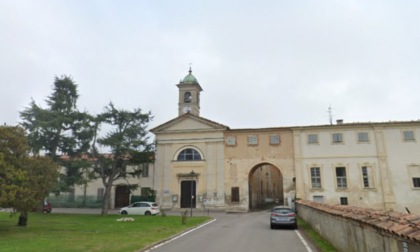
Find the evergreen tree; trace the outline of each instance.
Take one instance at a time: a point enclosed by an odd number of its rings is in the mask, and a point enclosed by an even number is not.
[[[80,112],[77,108],[78,93],[77,86],[74,82],[71,77],[63,75],[59,78],[55,77],[54,85],[52,94],[46,99],[47,108],[42,108],[32,101],[29,106],[22,111],[20,115],[22,120],[21,125],[29,132],[28,139],[32,153],[36,156],[42,154],[50,157],[62,166],[66,168],[66,173],[60,175],[60,182],[55,191],[67,191],[76,184],[82,184],[86,178],[83,177],[84,171],[89,164],[81,157],[90,150],[92,140],[96,129],[94,118],[86,112]]]
[[[116,109],[111,102],[105,109],[103,113],[99,115],[97,119],[100,124],[110,130],[104,136],[97,139],[97,142],[102,148],[109,149],[111,153],[106,155],[101,154],[97,151],[98,147],[95,145],[93,152],[94,159],[96,160],[95,167],[95,171],[101,179],[105,188],[104,198],[101,215],[107,214],[111,195],[111,190],[116,180],[123,178],[139,176],[142,172],[140,164],[153,162],[152,145],[148,143],[147,131],[146,129],[152,117],[150,112],[142,114],[141,109],[135,109],[131,111],[120,109]],[[137,185],[128,185],[133,189]]]

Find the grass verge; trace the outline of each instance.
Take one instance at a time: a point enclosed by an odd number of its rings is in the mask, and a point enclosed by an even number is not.
[[[337,251],[333,246],[315,231],[314,231],[310,225],[305,222],[302,218],[298,217],[299,229],[299,230],[304,232],[305,234],[317,248],[319,251],[324,252],[333,252]]]
[[[188,218],[185,226],[181,222],[181,216],[124,216],[134,218],[133,222],[117,222],[122,216],[118,215],[83,215],[30,213],[27,227],[17,227],[18,216],[10,217],[9,213],[0,213],[0,243],[2,252],[15,251],[102,251],[138,251],[164,239],[168,238],[183,231],[203,223],[211,218],[204,216]]]

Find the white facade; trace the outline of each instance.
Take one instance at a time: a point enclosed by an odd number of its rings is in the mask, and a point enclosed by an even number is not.
[[[155,187],[155,173],[154,164],[147,164],[147,168],[144,168],[143,173],[138,177],[129,177],[116,180],[113,185],[111,191],[111,197],[109,206],[111,209],[123,207],[128,205],[132,196],[149,196],[142,194],[142,190],[147,192]],[[65,193],[57,196],[50,193],[49,200],[53,202],[55,206],[87,207],[100,207],[102,204],[105,188],[100,178],[88,181],[88,183],[80,185],[75,185],[70,193]],[[129,185],[136,185],[137,189],[129,189]],[[126,168],[130,170],[130,166]],[[62,171],[63,175],[64,171]]]
[[[142,196],[141,189],[145,187],[153,189],[154,186],[153,181],[153,174],[148,175],[147,177],[141,176],[139,178],[133,177],[129,177],[126,179],[122,179],[116,180],[112,188],[111,193],[110,207],[115,209],[116,191],[117,186],[127,186],[128,184],[133,185],[138,185],[137,189],[130,191],[127,196],[129,200],[133,196]],[[74,194],[78,196],[83,196],[85,192],[86,187],[86,194],[89,198],[97,198],[98,200],[102,200],[103,194],[105,189],[101,179],[97,179],[92,181],[85,187],[84,185],[75,186]],[[149,171],[154,171],[153,165],[149,166]],[[121,207],[120,205],[116,208]]]
[[[410,123],[393,126],[384,127],[383,131],[386,156],[384,158],[386,165],[389,170],[389,174],[388,178],[392,187],[392,196],[394,197],[396,204],[395,210],[400,211],[405,211],[405,206],[413,213],[420,214],[420,185],[414,186],[413,178],[418,178],[420,181],[420,122],[410,124]],[[404,131],[414,133],[414,139],[404,139]]]
[[[215,208],[224,206],[224,145],[223,133],[226,127],[208,120],[196,116],[191,113],[187,113],[177,118],[154,129],[152,133],[156,134],[157,150],[155,159],[156,175],[155,189],[157,190],[158,202],[163,208],[181,208],[191,204],[196,208],[204,207],[204,203]],[[181,153],[187,150],[195,150],[199,155],[201,159],[192,161],[184,160],[178,160]],[[193,187],[191,192],[190,187]]]
[[[369,207],[383,209],[392,209],[398,211],[406,211],[405,207],[414,213],[420,213],[420,186],[415,187],[414,178],[420,178],[420,144],[418,140],[420,132],[420,121],[415,122],[405,122],[344,124],[321,126],[311,126],[292,129],[294,133],[295,165],[297,181],[297,198],[319,201],[334,204],[347,204],[362,207]],[[404,131],[413,132],[414,139],[404,139]],[[314,134],[319,140],[314,142]],[[333,134],[341,134],[340,138]],[[344,169],[344,177],[340,174]],[[341,183],[345,180],[345,186]]]

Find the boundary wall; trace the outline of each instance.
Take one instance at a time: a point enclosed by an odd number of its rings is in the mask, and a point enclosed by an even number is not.
[[[303,200],[297,200],[296,204],[298,215],[331,244],[340,251],[351,252],[362,252],[366,251],[371,252],[420,252],[420,215],[406,214],[397,212],[355,207],[346,205],[331,205]]]

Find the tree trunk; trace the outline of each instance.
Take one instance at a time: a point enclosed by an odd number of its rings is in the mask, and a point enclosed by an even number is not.
[[[27,226],[27,223],[28,215],[26,211],[22,212],[21,212],[19,216],[18,225],[19,226]]]
[[[110,201],[111,195],[112,183],[108,183],[105,187],[105,190],[103,203],[102,208],[101,215],[105,215],[109,213],[108,212]]]
[[[86,205],[87,189],[87,180],[84,181],[83,190],[83,198],[82,207],[84,208]]]

